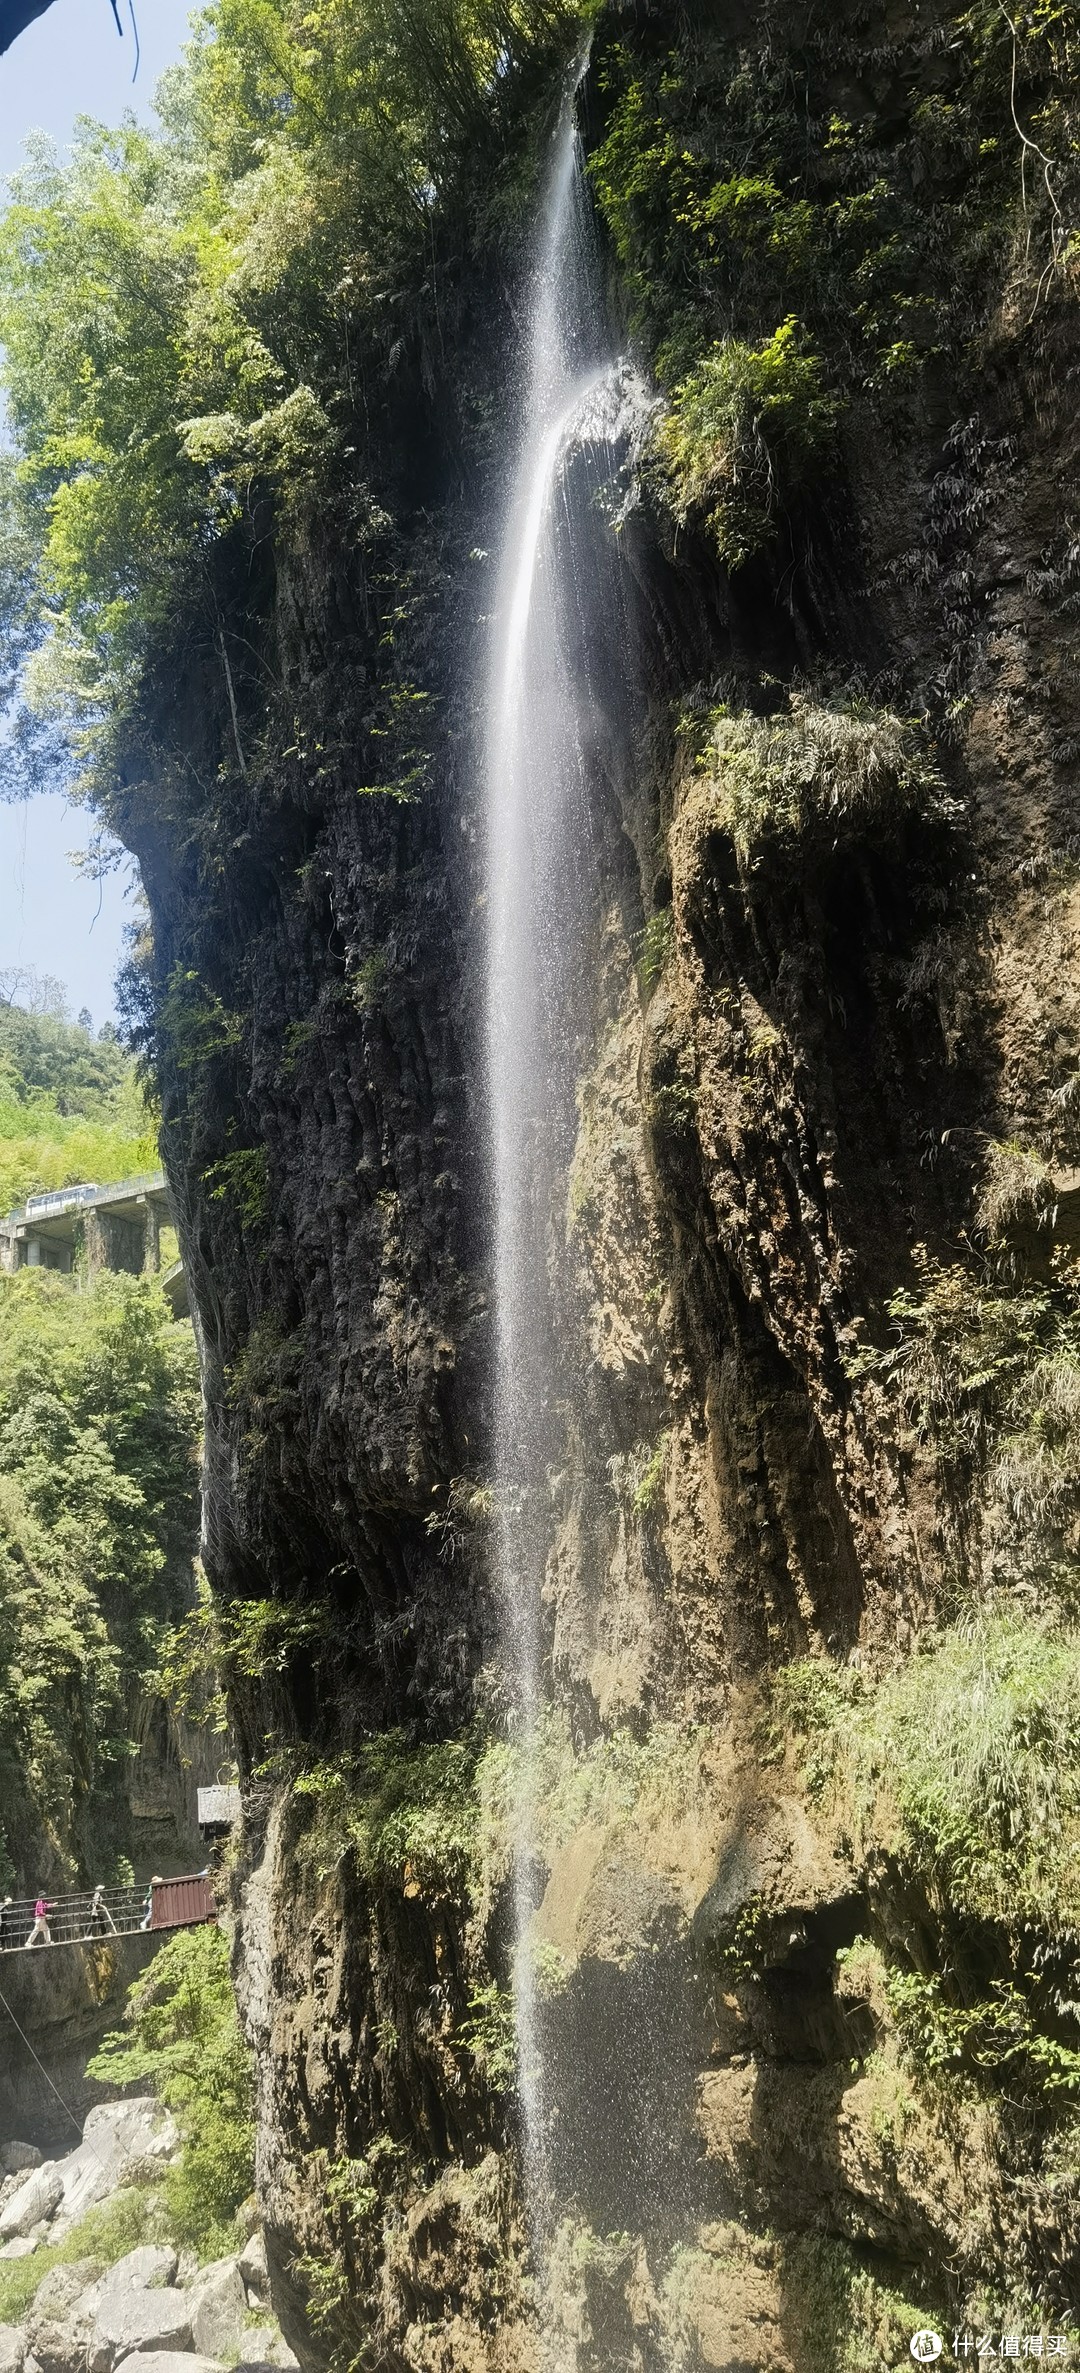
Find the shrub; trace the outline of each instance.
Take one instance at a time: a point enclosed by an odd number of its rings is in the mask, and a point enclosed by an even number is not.
[[[884,1979],[885,1998],[909,2060],[928,2076],[989,2076],[1025,2093],[1080,2097],[1080,2053],[1042,2031],[1027,1999],[1016,1985],[999,1979],[980,2000],[960,2006],[947,2002],[939,1978],[890,1969]]]
[[[955,811],[916,722],[855,702],[825,706],[796,693],[785,712],[768,718],[718,712],[697,766],[715,785],[717,818],[733,840],[742,863],[752,862],[766,843],[790,843],[827,835],[830,842],[855,832],[887,830],[916,808],[947,818]]]
[[[211,1200],[227,1204],[245,1231],[266,1225],[270,1217],[270,1204],[267,1156],[264,1147],[238,1148],[208,1168],[202,1175]]]
[[[1011,1234],[1053,1230],[1056,1213],[1053,1177],[1038,1155],[1014,1142],[992,1143],[988,1146],[984,1174],[976,1200],[974,1224],[992,1252],[1001,1252]]]
[[[670,1432],[665,1430],[641,1467],[633,1493],[633,1507],[638,1514],[651,1514],[662,1502],[670,1442]]]
[[[917,1291],[898,1291],[886,1305],[897,1338],[890,1347],[862,1350],[848,1364],[852,1376],[876,1374],[895,1392],[917,1441],[969,1484],[977,1471],[985,1477],[992,1554],[1011,1579],[1022,1573],[1040,1597],[1076,1595],[1076,1518],[1080,1507],[1080,1289],[1073,1269],[1059,1262],[1053,1284],[1013,1288],[979,1279],[958,1263],[943,1268],[920,1247],[916,1249]],[[1024,1162],[1017,1185],[1013,1163],[997,1207],[1030,1213],[1041,1208],[1040,1166]]]
[[[830,1767],[851,1827],[863,1840],[887,1838],[927,1892],[967,1917],[993,1919],[1018,1932],[1030,1920],[1056,1932],[1080,1923],[1075,1857],[1080,1844],[1080,1633],[1046,1627],[993,1608],[930,1636],[897,1674],[857,1690],[834,1668],[805,1661],[777,1677],[776,1704],[819,1757],[828,1741]]]
[[[655,448],[660,474],[678,522],[699,516],[708,524],[726,565],[737,569],[772,539],[781,509],[811,478],[833,439],[839,409],[826,391],[819,359],[803,347],[798,324],[790,317],[757,349],[731,337],[716,346],[677,387],[656,432]]]
[[[176,2118],[183,2146],[179,2164],[168,2171],[165,2184],[166,2209],[177,2239],[207,2259],[226,2254],[237,2242],[236,2214],[252,2189],[254,2141],[251,2059],[241,2036],[229,1970],[226,1940],[216,1925],[207,1925],[180,1933],[163,1946],[130,1991],[123,2029],[108,2036],[88,2066],[88,2075],[113,2085],[147,2084]]]
[[[325,1870],[334,1866],[343,1853],[351,1852],[365,1878],[467,1897],[476,1876],[480,1849],[480,1819],[477,1777],[483,1742],[475,1732],[446,1742],[412,1744],[401,1731],[390,1731],[368,1741],[353,1755],[336,1763],[317,1766],[295,1780],[296,1794],[314,1799],[318,1811],[309,1847]]]
[[[661,978],[674,948],[674,920],[670,907],[659,909],[651,915],[645,925],[638,942],[638,981],[643,996],[647,998]]]

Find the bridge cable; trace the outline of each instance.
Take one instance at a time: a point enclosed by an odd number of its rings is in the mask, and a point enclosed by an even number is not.
[[[82,2126],[56,2086],[21,2026],[5,1996],[0,1989],[0,2002],[11,2020],[23,2043],[67,2117],[79,2135],[81,2144],[86,2142]],[[91,2140],[85,2144],[97,2160],[104,2174],[111,2182],[114,2171],[107,2166]]]

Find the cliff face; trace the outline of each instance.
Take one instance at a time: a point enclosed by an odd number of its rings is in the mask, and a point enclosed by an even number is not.
[[[725,568],[703,504],[676,530],[653,481],[622,531],[643,701],[626,778],[599,771],[575,1140],[552,1212],[548,1259],[565,1362],[544,1597],[551,1717],[537,1751],[543,1842],[533,1919],[546,2057],[557,2078],[555,2302],[540,2319],[561,2361],[803,2368],[893,2362],[923,2319],[1065,2317],[1075,2263],[1073,1778],[1075,1293],[1067,1261],[1080,1022],[1076,989],[1074,548],[1061,494],[1075,467],[1073,298],[1056,233],[1013,212],[962,266],[970,319],[897,400],[866,378],[816,483],[799,485],[759,551]],[[240,755],[211,822],[168,834],[133,793],[126,824],[152,900],[166,1147],[199,1316],[209,1400],[207,1565],[230,1624],[234,1711],[253,1771],[237,1888],[237,1972],[260,2073],[260,2189],[284,2327],[298,2352],[433,2369],[535,2361],[539,2343],[518,2192],[509,2027],[508,1778],[489,1566],[490,1229],[479,1018],[483,891],[474,696],[496,502],[491,441],[468,408],[503,341],[498,299],[455,320],[456,435],[430,454],[445,381],[406,361],[394,531],[372,517],[294,519],[251,603],[296,735],[270,764],[244,750],[258,694],[230,713],[215,657],[160,723],[194,775]],[[851,23],[829,67],[800,26],[686,31],[681,74],[721,114],[766,36],[772,82],[817,75],[805,133],[820,145],[805,205],[837,206],[845,140],[903,153],[908,192],[942,228],[959,168],[940,112],[957,104],[943,17]],[[396,681],[431,700],[418,795],[359,793],[390,631]],[[585,113],[609,160],[615,110],[663,57],[667,29],[631,10],[602,39]],[[614,306],[627,303],[646,237],[609,197]],[[404,500],[411,434],[430,463],[422,506]]]

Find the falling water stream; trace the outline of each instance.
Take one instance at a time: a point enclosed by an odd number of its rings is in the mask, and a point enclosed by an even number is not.
[[[508,1687],[525,1775],[542,1709],[542,1589],[550,1529],[550,1468],[568,1360],[553,1311],[549,1272],[556,1188],[572,1150],[586,936],[595,903],[596,843],[592,807],[599,694],[590,677],[590,603],[597,603],[596,550],[614,543],[600,505],[618,475],[627,374],[608,348],[573,99],[569,99],[558,128],[543,206],[529,305],[520,438],[509,492],[487,682],[485,759],[488,845],[487,1035],[495,1221],[496,1346],[495,1467],[498,1560]],[[552,2078],[544,2066],[527,1932],[533,1904],[535,1808],[527,1775],[520,1791],[515,1889],[517,2042],[525,2175],[534,2254],[543,2274]]]

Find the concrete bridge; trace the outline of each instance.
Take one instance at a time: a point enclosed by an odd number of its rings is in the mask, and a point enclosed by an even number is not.
[[[162,1226],[172,1222],[164,1174],[158,1171],[104,1185],[82,1183],[31,1197],[0,1221],[0,1270],[10,1272],[29,1266],[70,1273],[80,1250],[90,1273],[103,1268],[135,1274],[158,1273],[161,1267],[160,1236]],[[173,1262],[161,1280],[176,1315],[188,1314],[186,1287],[180,1262]]]

